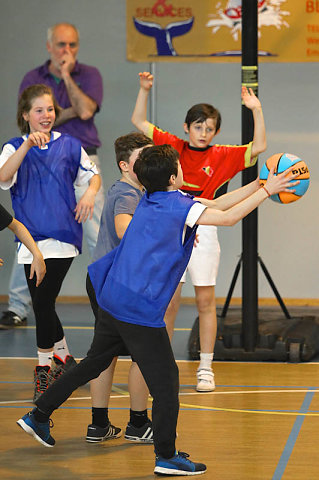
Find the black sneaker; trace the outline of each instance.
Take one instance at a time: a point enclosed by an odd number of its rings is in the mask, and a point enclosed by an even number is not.
[[[113,426],[110,422],[105,428],[97,426],[93,424],[88,425],[86,440],[87,442],[92,443],[96,443],[115,438],[119,438],[122,434],[122,430],[120,428]]]
[[[51,370],[50,366],[36,366],[34,373],[34,393],[33,402],[35,403],[40,396],[41,396],[43,392],[45,392],[54,379]]]
[[[27,323],[27,319],[26,317],[22,318],[17,314],[11,311],[4,311],[0,320],[0,329],[4,330],[22,326],[25,326]]]
[[[188,459],[189,455],[184,452],[177,452],[175,456],[169,459],[166,459],[160,456],[156,456],[154,473],[158,475],[183,475],[187,476],[204,474],[207,469],[205,464],[199,463],[195,463]]]
[[[65,361],[63,362],[58,356],[54,355],[53,356],[53,360],[55,365],[53,366],[52,371],[53,376],[55,380],[61,376],[64,373],[71,368],[72,368],[77,365],[77,363],[73,356],[69,355],[67,355]]]
[[[142,443],[152,444],[153,442],[153,434],[152,423],[149,419],[142,427],[136,427],[129,423],[127,425],[125,433],[125,439],[133,442]]]

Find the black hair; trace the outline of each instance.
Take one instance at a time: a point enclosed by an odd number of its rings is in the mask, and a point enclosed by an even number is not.
[[[188,111],[186,115],[185,122],[189,128],[193,122],[200,123],[198,122],[203,122],[209,118],[216,120],[216,133],[220,129],[221,123],[221,115],[218,109],[209,104],[204,103],[200,103],[192,106]]]
[[[118,166],[121,172],[119,164],[122,160],[129,164],[129,159],[134,150],[144,147],[148,145],[153,145],[153,141],[148,137],[141,133],[137,132],[133,132],[119,137],[115,140],[114,145],[116,157],[116,161]]]
[[[166,191],[170,184],[170,179],[172,175],[178,176],[178,166],[179,154],[171,145],[165,144],[145,148],[140,154],[134,165],[133,169],[136,174],[139,181],[146,189],[148,193],[153,193],[157,191]]]

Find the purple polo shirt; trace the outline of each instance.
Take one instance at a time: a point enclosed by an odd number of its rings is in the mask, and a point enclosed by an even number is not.
[[[58,84],[56,78],[50,72],[48,68],[50,61],[48,60],[45,64],[40,66],[29,72],[24,76],[19,89],[19,97],[25,88],[31,85],[42,83],[51,87],[58,103],[63,109],[71,106],[65,84],[62,78]],[[103,95],[103,84],[102,77],[97,68],[76,62],[74,70],[71,73],[72,78],[82,91],[96,102],[99,110],[101,106]],[[82,120],[78,117],[69,120],[65,123],[54,128],[54,130],[74,136],[80,140],[84,148],[102,146],[99,139],[97,129],[94,123],[94,116],[87,120]]]

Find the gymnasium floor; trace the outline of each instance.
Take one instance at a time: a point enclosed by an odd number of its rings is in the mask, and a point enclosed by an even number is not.
[[[317,454],[319,423],[319,359],[317,355],[312,361],[298,364],[263,362],[215,362],[216,392],[201,395],[194,390],[197,361],[188,361],[187,341],[196,313],[194,305],[182,305],[176,324],[173,347],[180,371],[180,398],[181,408],[178,427],[177,448],[190,453],[192,459],[207,463],[208,471],[203,478],[221,480],[313,480],[319,477],[319,458]],[[120,438],[97,445],[87,444],[84,439],[87,425],[90,421],[90,402],[88,386],[81,387],[53,416],[55,426],[52,433],[58,444],[52,449],[45,448],[21,431],[14,422],[32,407],[32,371],[35,364],[35,340],[34,319],[30,318],[27,327],[0,332],[0,413],[3,427],[0,439],[0,479],[46,480],[51,477],[60,480],[95,480],[99,479],[147,480],[157,478],[153,474],[154,460],[153,447],[149,445],[135,445]],[[92,316],[88,305],[58,304],[58,312],[61,317],[72,354],[77,358],[84,357],[92,337]],[[126,383],[129,361],[122,358],[118,363],[110,405],[110,417],[113,423],[124,429],[128,420],[129,402]],[[317,315],[316,309],[307,307],[302,314]],[[300,309],[289,309],[290,313],[300,314]],[[5,310],[5,305],[0,305],[0,311]],[[274,308],[270,308],[270,313],[274,314]]]

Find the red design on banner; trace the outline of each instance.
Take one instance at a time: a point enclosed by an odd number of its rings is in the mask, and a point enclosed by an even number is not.
[[[138,7],[136,10],[136,17],[145,17],[143,18],[160,17],[192,17],[192,9],[189,7],[176,7],[172,4],[166,4],[167,0],[157,0],[152,7],[144,7],[146,8]]]

